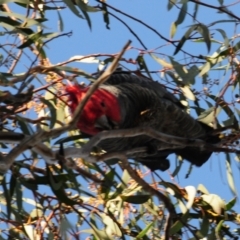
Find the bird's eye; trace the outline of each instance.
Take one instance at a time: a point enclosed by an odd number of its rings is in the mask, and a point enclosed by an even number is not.
[[[102,107],[106,107],[105,102],[103,101],[100,103]]]

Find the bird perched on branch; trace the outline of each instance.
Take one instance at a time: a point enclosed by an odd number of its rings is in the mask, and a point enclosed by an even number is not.
[[[212,128],[194,119],[184,111],[183,107],[177,98],[169,92],[159,83],[144,77],[131,74],[124,72],[115,72],[109,79],[96,90],[86,104],[78,122],[77,126],[82,132],[92,136],[104,130],[119,129],[128,129],[138,127],[149,127],[163,133],[184,138],[198,139],[198,138],[210,143],[215,143],[219,142],[218,136],[212,136],[208,133],[212,132]],[[142,163],[148,167],[153,171],[158,169],[165,170],[169,168],[169,162],[166,157],[173,152],[197,166],[200,166],[208,160],[212,152],[206,150],[202,151],[198,148],[177,146],[173,149],[171,145],[149,137],[150,136],[138,136],[137,137],[106,139],[98,145],[107,152],[119,152],[129,150],[140,147],[147,147],[149,150],[149,155],[143,157],[139,156],[135,157],[135,160]],[[80,102],[84,97],[90,86],[85,87],[78,85],[66,86],[66,91],[69,95],[70,107],[72,114]],[[158,150],[160,146],[163,150]]]

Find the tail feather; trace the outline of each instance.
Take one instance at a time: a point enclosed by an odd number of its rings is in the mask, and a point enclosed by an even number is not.
[[[181,156],[183,158],[187,160],[191,163],[199,167],[203,165],[210,157],[212,153],[211,151],[202,151],[196,148],[188,147],[178,150],[175,151],[176,154]]]
[[[190,147],[186,147],[181,149],[169,150],[159,151],[155,154],[154,155],[138,159],[135,159],[139,162],[140,162],[145,165],[153,171],[158,170],[164,171],[168,169],[170,166],[169,160],[167,158],[169,154],[174,153],[181,156],[182,158],[199,167],[203,165],[210,157],[212,153],[212,151],[205,151],[207,150],[202,151],[198,148]],[[204,129],[208,132],[202,139],[208,143],[213,144],[220,142],[220,140],[219,135],[212,135],[211,133],[213,129],[205,124],[204,123],[200,123]]]
[[[164,156],[149,156],[144,158],[136,159],[136,161],[141,163],[148,167],[151,171],[162,170],[160,171],[165,171],[170,168],[170,163],[168,159],[165,158],[168,156],[162,157]]]

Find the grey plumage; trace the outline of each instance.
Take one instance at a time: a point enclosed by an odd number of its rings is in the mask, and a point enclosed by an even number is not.
[[[113,74],[105,84],[103,88],[116,95],[120,104],[122,120],[118,127],[121,129],[131,128],[143,126],[147,126],[167,134],[187,138],[199,138],[211,143],[215,143],[219,141],[218,136],[211,136],[208,134],[212,129],[212,128],[194,119],[182,109],[183,107],[177,98],[169,92],[160,84],[147,78],[125,73],[117,73],[119,72]],[[101,147],[108,152],[114,152],[132,149],[138,147],[143,147],[147,146],[150,150],[149,156],[143,157],[139,156],[135,160],[143,163],[152,170],[160,169],[164,170],[168,168],[169,164],[166,158],[169,154],[174,153],[180,155],[193,164],[200,166],[207,161],[211,154],[211,152],[189,147],[173,149],[167,149],[167,144],[156,140],[146,136],[140,136],[140,137],[103,140],[100,144]],[[158,146],[165,146],[166,150],[157,151]],[[152,148],[156,149],[151,152]]]

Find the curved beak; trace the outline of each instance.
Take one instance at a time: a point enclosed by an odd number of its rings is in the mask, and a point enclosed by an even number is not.
[[[108,130],[115,129],[116,127],[116,123],[115,123],[105,115],[103,115],[97,119],[94,125],[94,127],[102,130]]]

